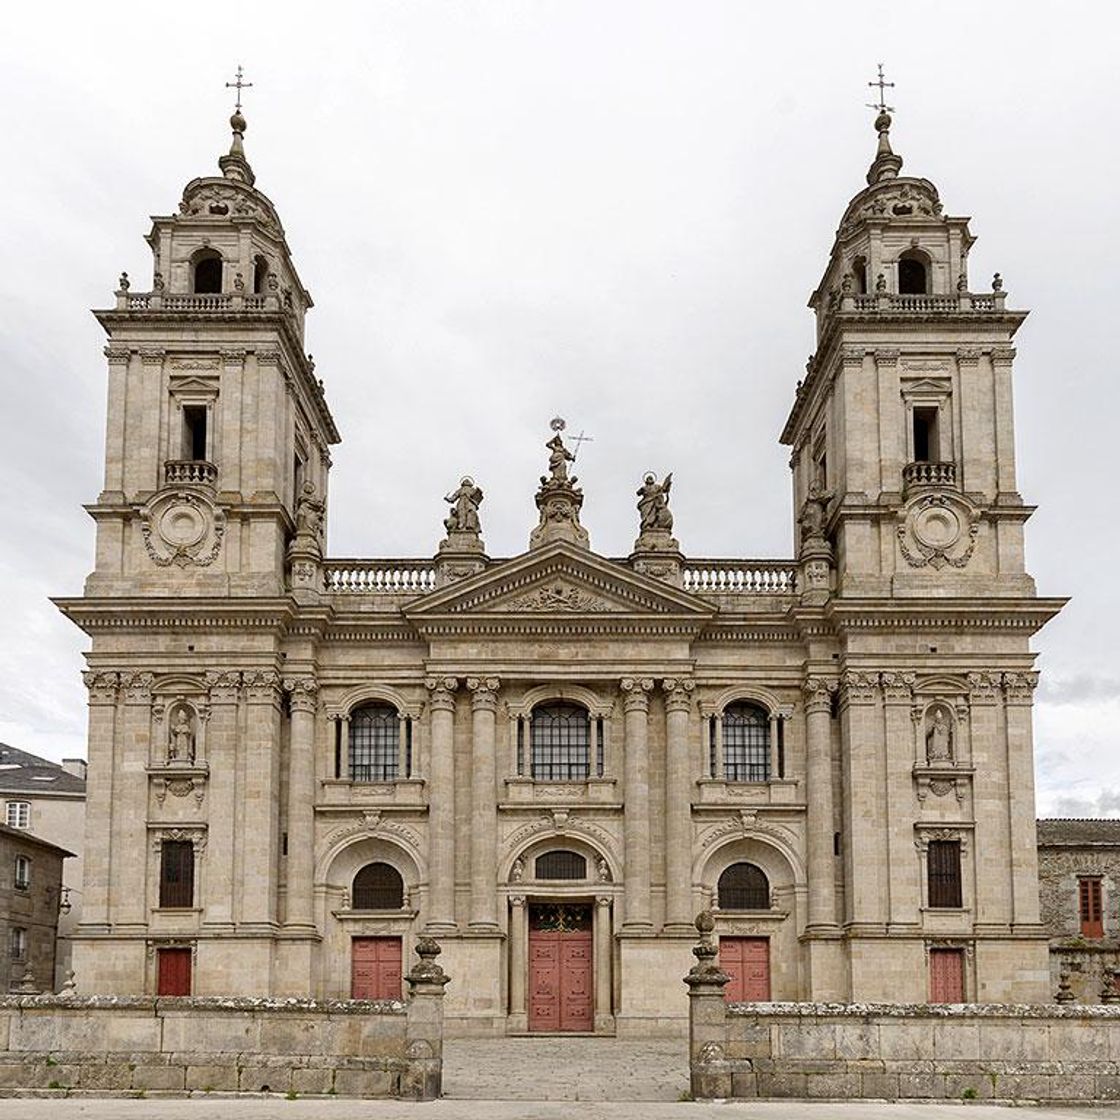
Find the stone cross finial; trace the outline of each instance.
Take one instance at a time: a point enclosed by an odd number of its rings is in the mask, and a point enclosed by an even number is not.
[[[889,106],[885,103],[885,88],[894,88],[895,83],[884,80],[884,76],[883,63],[878,63],[878,76],[876,81],[872,81],[867,83],[869,87],[878,88],[879,92],[879,98],[878,102],[873,104],[869,103],[867,107],[875,109],[881,114],[895,111],[893,107]]]
[[[235,82],[225,82],[226,88],[235,88],[237,92],[235,108],[238,113],[242,109],[241,95],[243,89],[252,87],[253,83],[243,81],[243,70],[240,64],[237,67]]]

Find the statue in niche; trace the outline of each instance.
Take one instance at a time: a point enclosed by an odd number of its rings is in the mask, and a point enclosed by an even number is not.
[[[953,723],[943,707],[936,706],[927,713],[926,722],[926,754],[928,763],[949,762],[953,761]]]
[[[510,882],[522,882],[524,875],[524,862],[519,858],[513,862],[510,874]]]
[[[644,533],[653,530],[671,531],[673,527],[673,516],[668,505],[669,494],[672,483],[671,471],[659,485],[653,473],[648,473],[644,476],[643,483],[637,492],[640,517],[640,532]]]
[[[549,482],[562,484],[573,483],[577,481],[574,477],[568,479],[567,464],[575,461],[575,457],[564,445],[560,434],[559,432],[545,444],[550,453],[549,462],[550,477],[541,479],[542,485]]]
[[[597,866],[597,873],[599,882],[606,882],[610,881],[610,873],[608,865],[605,859],[600,857]]]
[[[314,485],[310,482],[305,482],[297,502],[295,518],[297,538],[309,539],[317,543],[321,536],[325,507],[323,502],[317,499]]]
[[[799,520],[802,531],[802,543],[823,540],[827,509],[834,495],[832,491],[824,489],[818,481],[814,480],[810,485],[808,495],[803,504]]]
[[[479,507],[483,497],[483,492],[469,476],[463,476],[458,489],[444,498],[452,507],[450,514],[443,522],[448,533],[457,532],[479,533],[481,530],[479,514]]]
[[[191,716],[187,708],[182,706],[177,709],[176,715],[169,729],[169,735],[167,756],[168,762],[191,763],[195,758],[195,738]]]

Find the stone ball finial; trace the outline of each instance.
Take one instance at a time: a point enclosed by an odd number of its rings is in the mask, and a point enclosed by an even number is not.
[[[875,120],[874,126],[877,132],[889,131],[892,123],[892,119],[888,112],[883,111],[878,114]]]
[[[698,932],[703,936],[711,934],[715,927],[714,918],[710,910],[704,910],[699,913],[696,918],[694,924]]]
[[[239,110],[235,110],[230,119],[230,126],[233,132],[243,135],[247,127],[247,121]]]

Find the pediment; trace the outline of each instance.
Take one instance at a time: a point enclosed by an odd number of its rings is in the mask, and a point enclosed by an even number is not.
[[[424,596],[405,608],[405,614],[415,623],[427,618],[497,616],[511,617],[636,616],[710,618],[715,612],[712,605],[690,593],[639,573],[620,563],[599,556],[565,542],[559,542],[491,566],[479,574]]]

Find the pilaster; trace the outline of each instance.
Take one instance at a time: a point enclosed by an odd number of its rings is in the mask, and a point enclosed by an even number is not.
[[[315,791],[314,759],[315,717],[318,706],[319,684],[312,676],[284,679],[283,686],[289,697],[290,727],[287,818],[286,897],[285,927],[294,932],[314,933],[313,909],[314,815]]]
[[[244,750],[245,781],[241,827],[241,869],[240,900],[242,924],[261,932],[273,932],[277,919],[277,897],[279,754],[281,699],[279,674],[270,669],[249,671],[244,674],[247,705]]]
[[[147,768],[150,752],[153,674],[149,672],[132,672],[121,675],[123,692],[122,733],[118,738],[113,785],[115,808],[113,816],[111,864],[111,916],[116,932],[140,932],[146,928],[148,899],[146,890],[148,842],[146,821],[148,798]]]
[[[116,672],[88,671],[82,675],[89,694],[88,770],[86,788],[84,865],[83,880],[82,933],[108,933],[110,916],[111,838],[113,834],[114,781],[113,755],[117,721],[120,676]]]
[[[208,731],[208,756],[210,779],[208,790],[210,849],[203,899],[205,927],[217,933],[228,933],[233,931],[235,824],[238,818],[238,770],[237,763],[241,685],[241,674],[238,670],[208,673],[210,716]]]

